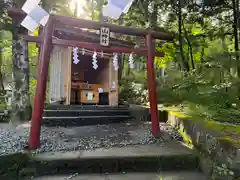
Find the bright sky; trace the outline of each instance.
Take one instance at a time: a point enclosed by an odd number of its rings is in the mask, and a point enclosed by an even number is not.
[[[79,16],[83,14],[84,13],[83,8],[86,3],[86,0],[70,0],[70,7],[72,11],[75,11],[76,5],[77,7],[77,16]]]

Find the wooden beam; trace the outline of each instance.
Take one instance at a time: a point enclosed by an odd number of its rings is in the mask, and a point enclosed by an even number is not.
[[[8,11],[8,15],[12,18],[19,19],[19,20],[23,20],[27,14],[22,10],[17,8],[9,7],[7,11]]]
[[[134,53],[140,55],[147,55],[147,49],[134,49],[122,47],[113,47],[115,46],[107,47],[101,46],[100,44],[83,42],[70,40],[65,40],[61,39],[53,38],[52,43],[54,45],[67,46],[83,48],[91,50],[102,51],[106,53],[114,53],[112,52],[119,53]],[[42,38],[40,35],[40,37],[25,35],[19,35],[25,40],[31,42],[35,42],[40,43],[42,42]],[[160,52],[156,52],[155,51],[154,56],[163,57],[164,55],[164,53]]]
[[[69,33],[65,33],[67,32],[65,31],[56,30],[54,34],[55,37],[59,39],[72,40],[84,41],[86,42],[99,43],[100,41],[100,35],[99,35],[95,33],[90,33],[94,35],[91,35],[87,32],[81,32],[81,31],[78,33],[73,33],[69,31]],[[110,38],[110,45],[124,47],[132,48],[136,45],[134,43],[130,43],[126,41],[122,41],[117,39],[114,39]]]
[[[25,35],[21,35],[19,36],[25,40],[25,41],[30,42],[34,42],[39,43],[39,44],[43,42],[43,40],[42,36],[33,36]]]
[[[139,36],[146,36],[147,34],[151,34],[153,38],[157,39],[166,40],[173,40],[173,36],[168,33],[162,32],[158,32],[144,29],[127,27],[123,26],[115,25],[114,24],[102,23],[97,21],[93,21],[82,19],[80,19],[69,17],[55,15],[53,16],[56,21],[61,23],[67,25],[80,28],[97,29],[101,29],[99,28],[103,26],[105,27],[109,27],[111,32],[119,33],[128,35]]]
[[[86,32],[80,29],[75,28],[71,28],[70,30],[70,28],[62,27],[58,27],[58,25],[56,25],[55,28],[55,30],[65,33],[68,33],[75,36],[79,38],[83,38],[81,37],[92,39],[100,42],[100,34],[94,33],[95,32],[90,32],[86,31]],[[134,43],[127,41],[122,40],[115,38],[110,38],[110,43],[114,44],[113,45],[129,47],[134,47],[135,45]]]
[[[145,29],[135,28],[121,26],[112,24],[102,23],[100,22],[87,20],[69,17],[62,16],[56,15],[52,15],[53,19],[58,22],[56,24],[61,23],[57,26],[61,26],[60,24],[71,26],[71,27],[68,28],[76,27],[81,28],[96,29],[100,29],[101,26],[109,27],[112,33],[113,32],[129,35],[138,36],[144,36],[144,38],[147,34],[151,34],[152,37],[156,39],[167,40],[173,40],[173,35],[169,34],[171,33],[162,32],[158,32]],[[10,17],[15,18],[22,18],[22,19],[27,15],[20,9],[12,8],[8,8],[8,13]]]
[[[68,40],[58,39],[53,39],[53,45],[69,46],[73,47],[77,47],[94,50],[99,51],[101,51],[109,53],[114,53],[112,52],[119,53],[134,53],[140,55],[144,55],[146,56],[148,51],[145,49],[134,49],[122,47],[106,47],[99,45],[101,44],[91,43]],[[164,55],[164,53],[160,52],[156,52],[155,51],[154,56],[163,57]]]

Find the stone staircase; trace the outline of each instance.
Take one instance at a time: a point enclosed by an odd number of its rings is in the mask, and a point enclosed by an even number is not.
[[[42,122],[43,125],[50,126],[83,126],[103,124],[109,124],[123,122],[132,119],[129,112],[128,108],[123,106],[99,106],[87,105],[83,106],[77,105],[72,105],[68,106],[64,105],[53,105],[46,107],[44,110],[44,114]]]
[[[147,142],[142,140],[152,137],[148,133],[151,126],[149,122],[133,120],[123,123],[105,125],[61,127],[44,127],[53,133],[47,140],[47,146],[58,145],[65,147],[73,143],[77,145],[82,141],[86,140],[85,144],[80,148],[74,148],[70,150],[51,150],[41,151],[37,153],[33,152],[27,152],[3,156],[0,156],[0,179],[17,180],[15,179],[27,180],[31,179],[40,180],[136,180],[134,179],[145,180],[208,180],[201,172],[199,166],[199,159],[193,151],[185,146],[181,143],[171,138],[166,128],[164,128],[164,123],[161,124],[162,130],[162,137]],[[93,145],[101,141],[100,146],[93,147]],[[86,145],[91,143],[91,147]],[[60,133],[61,137],[58,136]]]
[[[89,150],[74,152],[66,152],[46,153],[40,154],[34,157],[34,168],[36,168],[38,174],[43,175],[35,178],[37,180],[63,180],[67,179],[76,180],[131,180],[135,179],[146,180],[206,180],[206,178],[199,170],[197,157],[190,151],[186,148],[178,144],[170,142],[163,146],[159,144],[129,146],[121,148],[99,149],[89,151]]]

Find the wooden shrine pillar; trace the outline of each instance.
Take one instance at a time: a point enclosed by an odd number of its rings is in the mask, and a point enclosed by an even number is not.
[[[32,115],[30,132],[29,143],[29,148],[31,149],[35,149],[40,147],[40,140],[41,122],[42,118],[45,99],[46,94],[46,90],[48,74],[48,70],[49,66],[50,56],[52,49],[52,41],[53,25],[53,21],[51,16],[50,15],[48,22],[44,28],[42,36],[43,37],[43,41],[41,45],[40,52],[38,67],[37,81],[37,85],[36,89]]]
[[[153,47],[153,39],[151,34],[149,34],[146,36],[148,52],[147,55],[147,73],[148,89],[150,105],[150,114],[152,125],[152,135],[156,137],[160,136],[160,129],[158,117],[158,111],[157,100],[156,83],[156,79],[154,69],[154,53],[155,51]]]

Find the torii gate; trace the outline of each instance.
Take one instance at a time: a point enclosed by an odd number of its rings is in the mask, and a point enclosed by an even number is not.
[[[111,24],[103,23],[81,19],[56,15],[50,15],[49,19],[41,35],[37,37],[25,35],[21,35],[25,41],[34,42],[41,44],[38,66],[37,83],[33,108],[29,140],[29,149],[35,149],[40,147],[40,137],[41,123],[44,107],[44,102],[46,93],[46,89],[50,56],[52,49],[53,45],[68,46],[77,47],[99,51],[121,53],[134,53],[139,55],[143,55],[147,56],[147,71],[148,87],[150,106],[150,112],[152,124],[152,133],[154,137],[160,136],[160,129],[158,117],[157,99],[156,84],[154,68],[154,56],[163,56],[163,53],[155,52],[154,48],[153,39],[172,40],[173,38],[171,35],[163,32],[157,32],[149,30],[119,26]],[[123,34],[128,35],[138,36],[146,38],[147,49],[132,49],[121,47],[106,47],[99,44],[82,42],[70,40],[66,40],[54,38],[53,35],[54,30],[59,30],[69,32],[75,34],[79,33],[77,28],[83,28],[99,30],[102,27],[108,27],[111,32],[119,33]],[[13,19],[24,19],[26,15],[21,9],[9,8],[8,11],[9,16]]]

